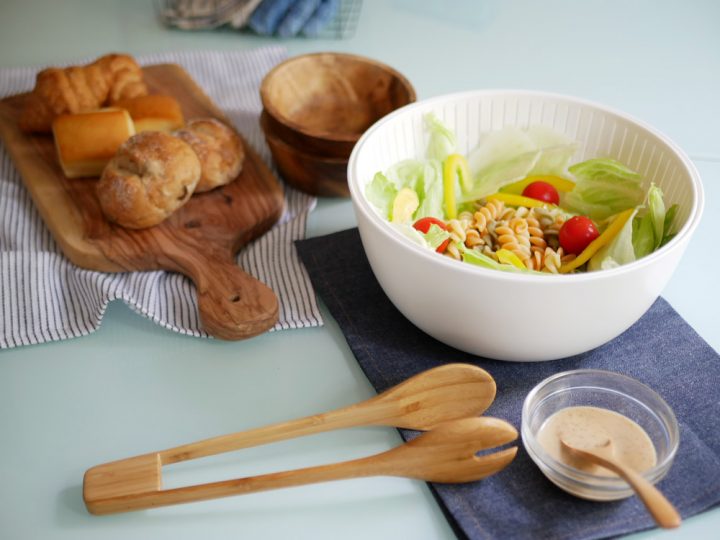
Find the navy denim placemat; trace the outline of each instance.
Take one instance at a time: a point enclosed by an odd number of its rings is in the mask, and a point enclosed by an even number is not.
[[[489,360],[455,350],[424,334],[398,312],[377,283],[365,256],[357,228],[331,235],[295,242],[317,291],[340,326],[358,362],[378,393],[421,371],[449,362],[469,362],[483,367],[495,378],[498,390],[496,400],[486,414],[508,420],[519,429],[523,399],[533,386],[551,374],[575,368],[595,368],[620,372],[640,380],[658,391],[674,410],[680,423],[681,444],[673,468],[659,486],[685,518],[720,503],[720,357],[662,298],[633,326],[613,341],[588,353],[557,361],[537,363],[514,363]],[[532,462],[518,440],[520,448],[515,461],[501,473],[476,483],[452,485],[434,484],[430,485],[457,533],[471,538],[590,539],[618,536],[655,526],[637,497],[611,503],[593,503],[570,496],[549,482]],[[405,439],[411,434],[400,431]]]

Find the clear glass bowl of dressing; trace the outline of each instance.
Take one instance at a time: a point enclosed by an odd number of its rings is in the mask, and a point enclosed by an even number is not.
[[[652,443],[656,456],[656,464],[641,474],[654,485],[665,476],[672,464],[679,445],[679,430],[677,420],[671,408],[656,392],[646,385],[624,375],[602,370],[581,369],[559,373],[542,381],[526,397],[522,410],[521,433],[524,446],[532,459],[548,479],[567,492],[585,499],[604,501],[621,499],[634,495],[633,491],[625,481],[618,477],[580,470],[553,457],[538,440],[538,434],[553,414],[568,407],[596,407],[616,412],[630,419],[643,429]]]

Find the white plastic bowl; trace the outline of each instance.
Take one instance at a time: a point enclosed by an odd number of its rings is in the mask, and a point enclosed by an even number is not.
[[[699,174],[685,153],[663,134],[630,116],[600,105],[567,96],[529,91],[487,90],[442,96],[408,105],[379,120],[360,138],[351,155],[348,167],[348,182],[363,246],[378,281],[395,306],[422,331],[455,348],[487,358],[514,361],[545,361],[574,355],[596,348],[621,334],[647,311],[669,280],[699,222],[703,207],[703,192]],[[653,180],[664,192],[666,205],[679,204],[677,220],[678,234],[667,245],[647,257],[615,269],[580,274],[544,276],[524,275],[481,268],[444,257],[410,242],[388,224],[365,197],[365,187],[377,171],[384,171],[402,159],[424,157],[427,140],[422,117],[431,111],[458,135],[459,151],[466,154],[478,143],[481,133],[511,125],[523,128],[540,124],[558,130],[580,143],[572,163],[595,157],[613,157],[643,175],[646,189]]]

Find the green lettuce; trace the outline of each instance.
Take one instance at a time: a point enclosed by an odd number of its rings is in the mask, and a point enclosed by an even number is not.
[[[401,223],[396,223],[390,222],[391,226],[393,227],[404,236],[414,243],[423,247],[428,248],[430,247],[424,236],[422,232],[419,231],[410,225]]]
[[[417,219],[424,217],[434,217],[440,219],[444,219],[443,200],[443,178],[442,165],[440,161],[432,159],[427,161],[423,164],[422,183],[422,190],[417,189],[420,203],[415,215]]]
[[[666,232],[665,227],[666,217],[667,213],[665,207],[662,190],[654,184],[651,184],[647,194],[647,210],[643,216],[636,217],[633,224],[633,244],[637,258],[643,257],[651,253],[661,246],[666,236],[670,231]]]
[[[463,262],[486,268],[510,272],[521,273],[525,273],[539,275],[550,275],[550,274],[527,269],[524,270],[516,267],[510,264],[501,263],[489,256],[473,249],[468,248],[461,242],[456,244],[462,255]]]
[[[389,220],[391,217],[392,204],[399,190],[382,172],[377,172],[370,183],[368,183],[365,189],[365,194],[369,202],[373,204],[378,210],[382,217]]]
[[[663,245],[672,236],[671,229],[678,206],[674,205],[666,212],[662,190],[653,183],[648,190],[645,206],[638,206],[619,234],[615,237],[611,243],[601,249],[589,260],[588,271],[608,269],[632,262],[651,253]]]
[[[673,204],[667,211],[665,217],[663,231],[663,237],[661,241],[660,248],[666,244],[675,236],[676,232],[674,231],[675,225],[675,220],[679,207],[677,204]]]
[[[422,233],[422,231],[417,231],[422,235],[429,246],[434,250],[436,250],[446,240],[450,237],[450,233],[442,228],[435,224],[431,224],[429,228],[427,233]]]
[[[468,156],[468,164],[473,180],[473,187],[461,198],[461,202],[476,200],[497,192],[503,186],[526,177],[536,164],[540,156],[540,152],[531,138],[522,130],[515,128],[506,128],[490,132],[484,135],[477,147]]]
[[[385,174],[377,172],[373,179],[366,187],[365,193],[368,200],[377,208],[381,215],[387,219],[391,219],[392,204],[399,191],[404,188],[410,188],[418,194],[419,206],[414,215],[415,219],[430,216],[442,219],[444,215],[443,208],[442,165],[436,160],[404,160],[389,168]]]
[[[426,128],[429,132],[429,140],[425,155],[429,159],[434,159],[442,162],[449,155],[457,152],[457,140],[455,134],[449,129],[432,113],[427,113],[424,118]]]
[[[610,243],[599,250],[590,260],[587,267],[588,271],[611,269],[632,262],[636,259],[635,249],[633,245],[633,219],[639,210],[637,208],[614,239]]]
[[[503,187],[531,175],[564,175],[569,162],[576,149],[575,143],[564,136],[545,126],[534,126],[526,130],[510,127],[485,134],[478,145],[468,156],[468,163],[473,179],[473,187],[461,197],[461,202],[476,200],[497,192]]]
[[[576,178],[576,185],[574,189],[564,195],[562,203],[568,210],[585,215],[596,221],[601,221],[624,210],[639,206],[642,202],[645,194],[641,186],[641,176],[617,161],[607,158],[599,158],[585,161],[571,166],[567,169]]]
[[[528,127],[526,133],[541,152],[535,164],[527,175],[551,175],[562,176],[566,174],[568,165],[577,148],[577,144],[566,136],[548,127],[540,125]]]

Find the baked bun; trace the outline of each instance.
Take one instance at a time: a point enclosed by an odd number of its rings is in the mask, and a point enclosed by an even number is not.
[[[33,91],[26,96],[24,105],[19,121],[19,128],[25,132],[50,132],[53,120],[60,114],[73,114],[99,108],[122,99],[131,98],[147,94],[147,88],[143,80],[143,73],[139,65],[131,56],[120,54],[111,54],[101,57],[89,65],[64,68],[47,68],[38,73]]]
[[[124,142],[136,133],[129,113],[122,109],[100,109],[94,111],[57,116],[53,122],[53,132],[60,165],[66,177],[71,178],[99,176],[109,161]]]
[[[195,191],[204,192],[226,184],[236,179],[241,171],[245,155],[243,143],[238,134],[232,128],[213,118],[193,119],[183,128],[172,133],[177,137],[188,143],[198,155],[202,168],[201,178]]]
[[[102,210],[108,219],[125,227],[136,229],[149,227],[160,223],[189,200],[200,178],[201,168],[197,155],[187,143],[166,133],[149,131],[134,135],[124,143],[105,168],[96,188]]]
[[[149,131],[161,131],[170,132],[184,126],[184,117],[179,103],[174,97],[167,95],[151,94],[117,101],[114,106],[128,111],[133,121],[136,132]]]

